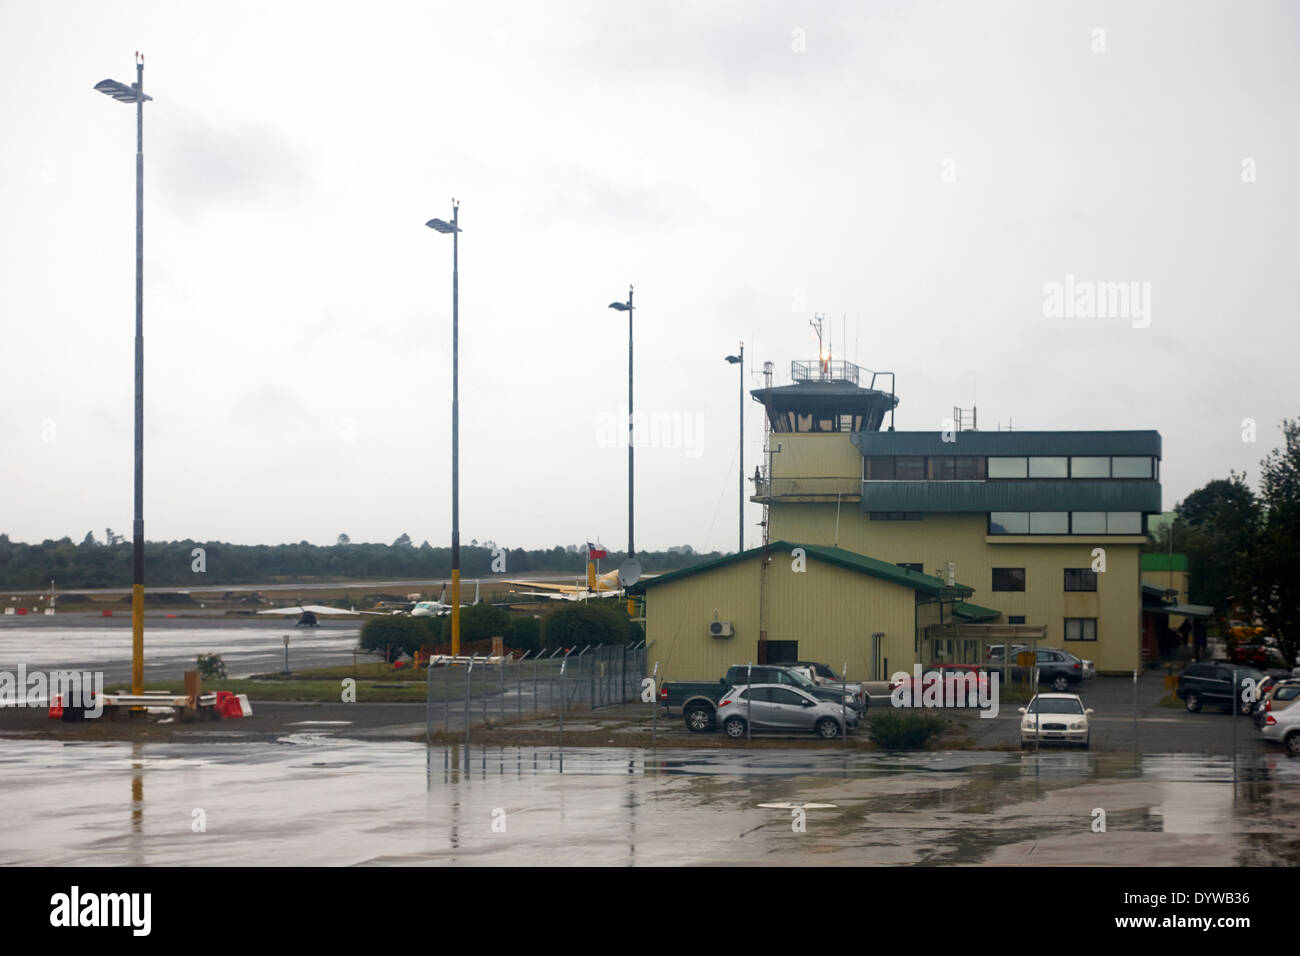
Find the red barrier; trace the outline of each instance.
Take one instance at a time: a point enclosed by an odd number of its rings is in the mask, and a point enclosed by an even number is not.
[[[102,617],[113,617],[113,609],[102,609]]]
[[[28,613],[28,609],[23,607],[16,608],[16,615],[25,615]]]

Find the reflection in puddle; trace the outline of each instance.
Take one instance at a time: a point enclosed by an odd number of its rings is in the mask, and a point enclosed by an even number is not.
[[[0,864],[83,864],[87,845],[103,865],[183,864],[192,860],[198,842],[209,865],[441,863],[526,864],[832,863],[1176,864],[1211,859],[1228,864],[1265,845],[1260,862],[1300,861],[1300,761],[1276,755],[1240,759],[1235,786],[1231,758],[1166,755],[976,752],[885,754],[800,751],[715,752],[441,747],[352,741],[305,729],[269,743],[68,743],[28,740],[0,740]],[[807,815],[806,831],[792,831],[788,813],[758,805],[834,804],[836,810]],[[196,807],[203,810],[205,829],[190,829]],[[1106,831],[1092,829],[1097,809],[1105,810]]]

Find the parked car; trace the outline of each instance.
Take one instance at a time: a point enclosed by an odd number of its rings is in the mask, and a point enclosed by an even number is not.
[[[969,694],[970,684],[970,674],[974,676],[977,697],[988,698],[988,677],[985,669],[977,665],[943,664],[933,666],[927,673],[939,672],[943,678],[942,699],[945,705],[951,700],[958,707],[971,705]],[[891,694],[900,687],[907,687],[913,701],[923,700],[926,687],[925,676],[919,682],[913,675],[895,680],[890,683]]]
[[[1300,754],[1300,707],[1288,707],[1280,712],[1270,712],[1265,715],[1261,732],[1265,739],[1284,744],[1290,754]]]
[[[1250,666],[1229,664],[1225,662],[1201,662],[1188,665],[1179,676],[1175,695],[1184,701],[1187,711],[1198,712],[1206,705],[1219,706],[1231,712],[1235,702],[1239,713],[1248,714],[1254,709],[1254,702],[1240,700],[1244,681],[1249,678],[1258,684],[1267,677],[1262,671]]]
[[[1268,713],[1277,713],[1288,709],[1300,696],[1300,681],[1291,680],[1279,681],[1267,677],[1264,688],[1253,710],[1253,720],[1257,728],[1262,729]]]
[[[828,665],[818,662],[799,661],[783,665],[799,671],[807,676],[818,686],[833,690],[840,688],[852,693],[861,695],[864,711],[869,705],[869,697],[862,682],[846,681]]]
[[[1035,661],[1038,668],[1040,684],[1049,684],[1056,692],[1064,692],[1072,684],[1095,677],[1095,665],[1093,661],[1083,659],[1067,651],[1051,648],[1038,648],[1035,652]],[[1001,670],[1003,666],[1004,645],[991,645],[986,652],[986,670]],[[1019,653],[1032,651],[1030,647],[1023,645],[1011,645],[1012,656],[1011,672],[1018,677],[1024,673],[1024,668],[1014,662]]]
[[[1002,644],[996,644],[985,647],[985,660],[988,665],[1000,667],[1005,663],[1005,656],[1007,652],[1007,646]],[[1027,645],[1017,644],[1010,645],[1011,663],[1015,663],[1016,656],[1021,652],[1027,652],[1032,649]]]
[[[1071,653],[1061,650],[1046,648],[1039,648],[1036,657],[1040,684],[1048,684],[1058,693],[1066,691],[1070,684],[1078,683],[1085,679],[1084,661]]]
[[[753,684],[730,689],[718,702],[717,722],[731,739],[745,737],[748,732],[812,732],[824,739],[834,739],[858,726],[857,712],[841,704],[819,699],[807,691],[785,684]]]
[[[679,708],[689,731],[700,733],[715,730],[720,724],[715,720],[718,702],[727,691],[734,687],[750,684],[777,684],[789,686],[807,692],[815,698],[830,702],[837,706],[844,705],[858,713],[865,711],[868,701],[860,692],[842,691],[834,685],[818,686],[804,675],[788,667],[768,665],[733,665],[718,682],[664,682],[660,687],[659,701],[670,715],[673,708]]]
[[[1093,709],[1084,707],[1082,700],[1077,694],[1054,693],[1036,695],[1027,706],[1019,708],[1021,719],[1021,743],[1022,749],[1033,743],[1073,743],[1087,750],[1090,745],[1089,716],[1094,713]]]

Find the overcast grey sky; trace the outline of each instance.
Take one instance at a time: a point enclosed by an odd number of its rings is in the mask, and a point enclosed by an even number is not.
[[[836,355],[898,373],[899,429],[938,429],[954,405],[978,405],[981,428],[1158,429],[1164,437],[1164,506],[1233,468],[1255,475],[1285,416],[1297,416],[1295,311],[1300,19],[1296,3],[75,3],[0,2],[0,58],[8,92],[0,103],[0,308],[4,309],[0,411],[0,529],[23,541],[131,530],[134,114],[91,89],[100,78],[133,79],[133,51],[146,53],[146,292],[146,537],[265,542],[449,538],[450,242],[422,225],[461,200],[461,534],[527,548],[594,539],[626,546],[626,449],[608,439],[626,403],[626,318],[606,305],[637,286],[636,407],[684,428],[674,446],[637,451],[638,547],[735,548],[737,372],[722,358],[746,342],[746,372],[815,356],[811,313],[827,313]],[[1074,281],[1149,283],[1144,317],[1047,318],[1044,286]],[[745,453],[750,474],[761,447],[761,408],[749,401]],[[761,509],[749,505],[747,538],[757,541]],[[1258,441],[1242,441],[1244,418],[1258,422]]]

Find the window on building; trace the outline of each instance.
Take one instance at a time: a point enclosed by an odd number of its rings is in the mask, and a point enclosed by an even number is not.
[[[894,480],[895,474],[894,460],[893,456],[866,456],[864,460],[864,480]]]
[[[1065,631],[1064,640],[1069,641],[1097,641],[1097,618],[1065,618]]]
[[[992,579],[991,590],[997,592],[1025,592],[1026,572],[1024,568],[1000,568],[994,567],[992,571]]]
[[[976,456],[957,456],[954,460],[955,480],[984,480],[986,475],[985,464],[985,458]]]
[[[1029,517],[1030,534],[1068,534],[1069,529],[1068,512],[1030,512]]]
[[[1008,623],[1014,625],[1018,624],[1022,625],[1026,623],[1026,617],[1023,615],[1012,615],[1008,617]]]
[[[1140,512],[1107,512],[1107,534],[1127,534],[1134,535],[1142,533],[1142,516]]]
[[[1097,592],[1097,572],[1087,569],[1065,568],[1064,573],[1064,591],[1069,592]]]
[[[1110,459],[1106,457],[1071,457],[1070,462],[1070,474],[1072,478],[1110,478]]]
[[[1030,457],[1028,461],[1028,477],[1043,479],[1063,479],[1068,477],[1068,459],[1064,457]]]
[[[919,573],[923,573],[923,563],[898,563],[898,567]]]
[[[925,456],[897,456],[895,460],[895,480],[925,480]]]
[[[766,664],[779,664],[787,662],[794,662],[798,660],[798,641],[783,641],[771,640],[766,642],[767,647]],[[760,654],[762,649],[760,644],[759,650]]]
[[[1076,534],[1106,534],[1106,512],[1073,512],[1071,516],[1071,533]]]
[[[1117,456],[1112,458],[1112,476],[1116,478],[1141,479],[1149,479],[1153,477],[1152,461],[1151,457],[1123,457]]]
[[[955,478],[955,456],[931,456],[927,459],[928,475],[929,480],[940,480],[949,481]]]
[[[1027,512],[991,512],[990,517],[989,530],[991,534],[1029,534],[1029,516]]]
[[[989,479],[1025,478],[1027,474],[1027,459],[1023,457],[988,457],[987,462],[987,471]]]

